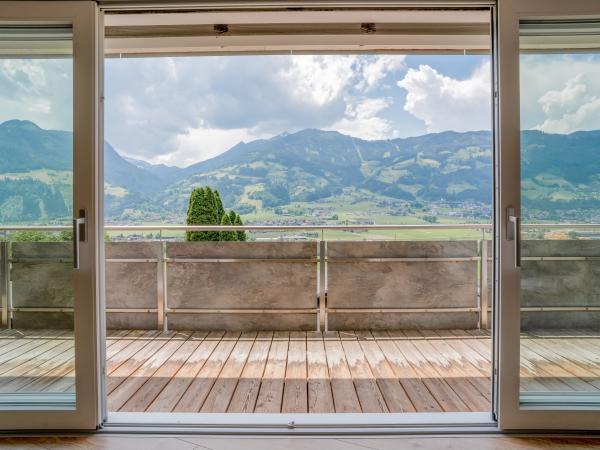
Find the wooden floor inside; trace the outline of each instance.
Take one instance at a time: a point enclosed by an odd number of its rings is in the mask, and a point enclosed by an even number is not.
[[[138,412],[238,412],[275,413],[282,412],[315,413],[338,412],[447,412],[490,411],[491,340],[488,331],[464,330],[357,332],[189,332],[175,331],[164,333],[152,330],[120,330],[107,332],[107,386],[109,411]],[[522,389],[529,391],[600,391],[600,333],[566,330],[532,331],[521,337],[522,364],[521,375]],[[73,340],[71,332],[51,330],[0,330],[0,392],[74,392]]]

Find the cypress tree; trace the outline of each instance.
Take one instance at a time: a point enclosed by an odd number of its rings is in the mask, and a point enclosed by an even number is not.
[[[230,222],[233,225],[235,225],[236,219],[236,212],[233,210],[232,210],[228,213]]]
[[[217,192],[212,190],[209,186],[205,186],[204,190],[206,201],[206,208],[207,224],[214,225],[219,225],[221,222],[218,212],[217,202],[215,194]],[[207,232],[208,240],[216,241],[220,240],[220,236],[219,231],[211,231]]]
[[[225,211],[223,205],[219,192],[216,189],[213,191],[215,200],[217,215],[217,219],[219,224],[220,224],[223,217],[225,215]]]
[[[244,230],[239,230],[235,233],[237,233],[237,240],[240,241],[245,241],[247,240],[246,233]],[[243,224],[240,215],[236,213],[235,215],[235,219],[233,223],[234,225],[238,226],[242,226]]]
[[[190,195],[187,214],[186,223],[188,225],[197,225],[202,224],[202,204],[204,201],[204,191],[199,188],[194,188]],[[196,241],[203,240],[202,232],[190,231],[186,231],[186,241]]]
[[[237,233],[234,231],[221,231],[220,234],[220,240],[223,241],[236,241],[237,239]],[[224,226],[228,226],[232,225],[228,214],[224,214],[222,219],[220,224]]]

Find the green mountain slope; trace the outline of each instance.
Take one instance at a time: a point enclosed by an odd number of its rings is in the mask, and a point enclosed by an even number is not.
[[[394,140],[366,141],[335,132],[309,129],[268,139],[238,144],[219,156],[184,168],[156,165],[120,156],[109,143],[105,143],[105,206],[107,218],[118,220],[168,220],[184,215],[191,188],[208,184],[220,190],[225,204],[244,212],[260,208],[275,208],[295,202],[320,202],[353,192],[356,198],[390,198],[422,203],[442,201],[459,205],[466,201],[491,205],[492,191],[492,141],[490,132],[447,132]],[[28,121],[8,121],[0,125],[0,220],[5,222],[58,220],[70,216],[72,137],[70,132],[45,130]],[[600,160],[596,157],[600,131],[580,132],[567,135],[555,135],[526,130],[522,136],[523,149],[522,166],[524,208],[554,211],[577,208],[597,208],[600,197]]]

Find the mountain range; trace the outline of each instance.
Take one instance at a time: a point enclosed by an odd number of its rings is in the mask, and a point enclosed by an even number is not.
[[[316,202],[348,192],[411,202],[445,201],[450,203],[473,202],[491,204],[493,172],[492,137],[489,131],[431,133],[416,137],[367,141],[332,131],[308,129],[291,134],[285,133],[272,138],[239,143],[217,157],[182,168],[147,162],[121,156],[109,143],[105,142],[105,213],[108,220],[140,221],[151,215],[162,220],[185,215],[189,193],[195,186],[208,185],[219,190],[225,204],[244,214],[259,208],[275,208],[295,202]],[[25,220],[36,221],[52,220],[70,215],[72,151],[72,136],[70,132],[43,129],[28,121],[11,120],[0,124],[0,221],[9,222]],[[549,134],[536,131],[524,131],[522,137],[522,172],[523,202],[530,208],[554,209],[596,207],[600,192],[600,160],[597,156],[600,131],[578,132],[567,135]]]

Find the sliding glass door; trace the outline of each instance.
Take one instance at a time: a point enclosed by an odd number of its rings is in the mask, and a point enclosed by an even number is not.
[[[600,155],[600,113],[598,74],[600,70],[600,4],[591,1],[541,2],[531,0],[501,2],[499,19],[500,165],[499,241],[500,245],[500,425],[505,428],[567,428],[584,429],[600,427],[600,243],[600,197],[598,183]]]
[[[95,202],[95,79],[95,5],[91,2],[1,2],[0,8],[0,283],[2,296],[0,338],[0,427],[4,429],[93,428],[98,424],[96,327]]]

